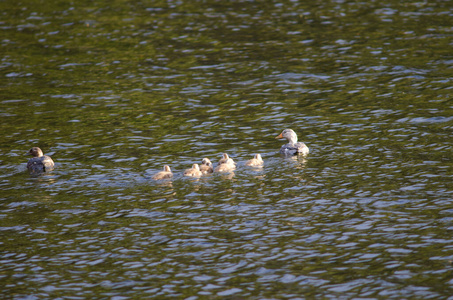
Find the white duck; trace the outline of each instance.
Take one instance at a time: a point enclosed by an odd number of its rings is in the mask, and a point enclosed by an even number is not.
[[[284,155],[289,156],[300,154],[304,155],[308,155],[309,153],[309,148],[302,142],[298,142],[297,134],[291,129],[284,129],[281,134],[276,137],[276,139],[280,139],[283,138],[287,139],[288,143],[282,146],[279,152]]]

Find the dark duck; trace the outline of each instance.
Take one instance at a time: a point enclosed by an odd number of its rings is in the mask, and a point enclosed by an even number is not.
[[[28,153],[33,157],[28,161],[27,165],[27,169],[28,169],[30,173],[37,174],[35,173],[40,173],[52,170],[54,167],[54,162],[51,157],[48,156],[43,154],[42,150],[38,147],[32,147]]]

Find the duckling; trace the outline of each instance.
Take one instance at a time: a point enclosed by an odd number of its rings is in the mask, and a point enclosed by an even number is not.
[[[153,180],[157,180],[168,179],[173,177],[173,174],[169,166],[168,165],[164,165],[163,170],[153,175],[152,178]]]
[[[202,176],[202,172],[201,172],[198,164],[193,164],[192,168],[188,169],[185,170],[183,175],[185,176],[194,177],[200,177]]]
[[[215,169],[215,172],[229,172],[235,170],[236,168],[234,160],[229,157],[228,154],[224,153],[222,157],[223,158],[219,160],[219,163]]]
[[[235,164],[234,160],[229,157],[227,153],[223,153],[222,157],[219,161],[218,164],[221,165],[219,164],[230,163]]]
[[[42,150],[38,147],[33,147],[28,151],[29,155],[33,156],[32,158],[28,160],[27,165],[27,169],[32,173],[39,173],[49,171],[53,169],[55,164],[51,157],[44,155],[43,154]]]
[[[284,138],[287,139],[288,143],[282,146],[279,152],[284,155],[289,156],[300,154],[304,155],[308,155],[309,153],[309,148],[302,142],[298,142],[297,134],[291,129],[286,129],[275,138],[278,139]]]
[[[214,171],[217,172],[230,172],[236,169],[235,165],[230,163],[225,163],[217,166]]]
[[[228,154],[227,153],[223,153],[222,156],[223,157],[219,160],[218,164],[221,164],[226,162],[229,158]]]
[[[199,166],[202,173],[204,174],[213,173],[213,166],[211,162],[208,158],[203,158],[201,166]]]
[[[254,158],[249,160],[245,163],[246,166],[259,167],[263,166],[263,162],[262,158],[260,154],[255,154]]]

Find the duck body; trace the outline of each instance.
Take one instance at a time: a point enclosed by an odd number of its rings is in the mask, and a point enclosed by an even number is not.
[[[168,179],[173,177],[173,174],[169,166],[167,165],[166,164],[163,168],[163,171],[161,171],[152,176],[153,181],[154,180],[157,180]]]
[[[279,152],[279,153],[284,155],[287,156],[291,156],[301,154],[305,156],[309,154],[309,149],[303,142],[299,142],[294,144],[288,143],[282,146]]]
[[[193,177],[201,177],[203,173],[201,171],[198,164],[193,164],[192,168],[188,169],[185,170],[183,174],[184,176]]]
[[[236,166],[234,160],[229,157],[228,154],[224,153],[222,157],[223,158],[219,160],[219,163],[215,169],[215,172],[228,172],[232,171],[236,169]]]
[[[215,172],[230,172],[236,169],[236,166],[234,164],[230,163],[219,164],[215,169]]]
[[[263,166],[263,162],[262,158],[260,154],[255,154],[254,158],[249,160],[244,164],[247,166],[255,167],[259,167]]]
[[[208,158],[203,158],[202,163],[199,167],[201,172],[204,174],[214,173],[213,172],[213,166],[211,162]]]
[[[44,172],[49,171],[53,169],[55,164],[51,157],[43,154],[42,150],[38,147],[34,147],[29,150],[29,155],[33,156],[32,158],[28,160],[27,164],[27,168],[30,172],[35,174]]]
[[[302,142],[298,142],[297,134],[291,129],[284,129],[281,134],[276,137],[276,139],[279,139],[283,138],[287,139],[288,143],[282,146],[280,149],[279,153],[286,156],[291,156],[300,154],[304,155],[304,156],[309,154],[309,148]]]

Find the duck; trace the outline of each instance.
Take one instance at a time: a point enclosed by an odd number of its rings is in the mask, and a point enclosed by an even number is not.
[[[245,163],[246,166],[259,167],[261,167],[263,165],[263,161],[261,155],[259,154],[255,154],[254,158],[249,160]]]
[[[218,162],[219,165],[225,163],[226,163],[226,162],[229,158],[228,154],[226,153],[224,153],[223,152],[222,157]]]
[[[200,177],[202,176],[202,172],[201,172],[198,164],[194,164],[193,163],[192,168],[188,169],[185,170],[183,174],[184,176],[193,177]]]
[[[169,166],[168,165],[164,165],[163,170],[153,175],[152,178],[153,180],[157,180],[168,179],[173,177],[173,174]]]
[[[203,158],[201,165],[199,166],[200,170],[203,174],[213,173],[213,166],[211,162],[208,158]]]
[[[218,163],[219,165],[221,164],[228,163],[235,164],[234,160],[230,158],[228,154],[227,153],[223,153],[222,157],[219,161]]]
[[[55,164],[51,157],[43,154],[43,151],[38,147],[33,147],[29,150],[28,154],[32,156],[32,158],[28,160],[27,165],[27,169],[32,173],[39,173],[49,171],[53,169]]]
[[[285,129],[275,138],[277,139],[281,139],[283,138],[287,139],[288,143],[282,146],[279,152],[279,153],[284,155],[289,156],[300,154],[304,155],[304,156],[309,154],[309,148],[302,142],[298,142],[297,134],[291,129]]]
[[[235,170],[236,168],[234,164],[225,163],[217,166],[214,171],[217,172],[229,172]]]
[[[217,172],[229,172],[235,170],[236,168],[234,160],[229,157],[227,153],[223,153],[222,158],[220,159],[218,164],[214,171]]]

